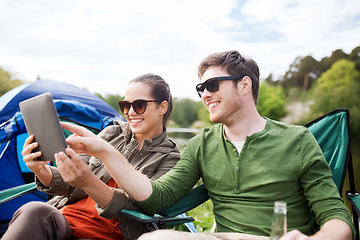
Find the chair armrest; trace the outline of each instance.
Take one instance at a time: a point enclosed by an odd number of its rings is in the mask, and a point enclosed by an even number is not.
[[[159,229],[159,227],[173,227],[185,223],[194,221],[193,217],[179,217],[179,215],[188,211],[200,205],[209,199],[209,196],[207,190],[203,184],[199,186],[194,188],[190,191],[174,205],[168,208],[153,216],[147,214],[142,210],[137,210],[123,209],[119,212],[123,215],[136,220],[142,223],[150,225],[154,229]]]
[[[345,194],[346,197],[352,205],[352,206],[359,216],[360,214],[360,194],[356,191],[346,191]]]
[[[174,217],[178,215],[186,212],[200,205],[209,199],[209,197],[207,189],[206,189],[204,184],[202,184],[194,188],[176,203],[172,206],[160,212],[162,215],[170,217]]]
[[[14,199],[25,195],[32,192],[36,191],[37,188],[35,182],[27,184],[26,184],[11,188],[0,191],[0,204],[7,202]]]
[[[133,219],[144,224],[148,224],[148,226],[153,230],[157,230],[161,227],[164,228],[170,228],[186,223],[194,221],[195,220],[191,217],[168,217],[160,215],[161,214],[156,214],[153,216],[145,214],[142,210],[138,210],[122,209],[120,213],[125,216]]]

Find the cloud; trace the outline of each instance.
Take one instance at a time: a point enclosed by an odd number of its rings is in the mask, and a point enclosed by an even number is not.
[[[168,81],[174,96],[198,99],[194,89],[197,79],[197,66],[204,57],[213,52],[235,49],[255,59],[260,66],[262,78],[273,72],[276,76],[284,73],[297,56],[311,54],[317,59],[330,55],[333,50],[340,48],[347,52],[359,45],[360,27],[360,2],[356,0],[323,0],[317,1],[301,0],[249,0],[245,1],[225,0],[220,2],[216,0],[182,0],[126,1],[66,0],[54,3],[44,0],[30,2],[24,1],[1,1],[0,6],[0,66],[7,66],[22,74],[26,80],[33,81],[38,76],[71,83],[88,89],[93,92],[119,94],[123,95],[127,82],[134,77],[149,72],[161,75]]]

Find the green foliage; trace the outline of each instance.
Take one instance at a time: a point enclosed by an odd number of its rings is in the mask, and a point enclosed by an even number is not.
[[[360,88],[360,72],[355,69],[355,63],[348,60],[342,59],[333,64],[331,68],[324,73],[318,80],[313,89],[314,93],[313,97],[315,102],[312,108],[314,113],[315,112],[322,114],[326,113],[337,108],[348,108],[350,112],[351,116],[352,132],[359,134],[360,132],[360,102],[359,98]]]
[[[197,119],[198,121],[198,113],[202,106],[202,103],[198,101],[197,102],[190,99],[182,99],[174,98],[173,101],[173,111],[171,116],[171,120],[181,127],[190,127]]]
[[[303,58],[302,59],[299,55],[290,66],[289,70],[285,73],[282,84],[285,89],[288,89],[292,87],[296,87],[304,90],[308,90],[320,73],[319,68],[319,63],[311,56],[307,56]]]
[[[215,232],[216,227],[214,215],[212,211],[213,209],[213,205],[211,201],[212,200],[207,201],[196,208],[189,211],[188,215],[193,217],[195,219],[194,224],[196,228],[197,232],[207,232],[207,233],[211,232]]]
[[[199,109],[198,114],[198,119],[204,123],[212,125],[213,124],[210,120],[210,114],[209,112],[203,104],[202,103],[202,107]]]
[[[355,48],[354,48],[350,54],[349,55],[349,60],[355,63],[355,67],[357,71],[360,71],[360,46],[359,46]]]
[[[13,78],[15,77],[10,73],[0,67],[0,96],[1,96],[12,89],[23,84],[23,83],[21,80]]]
[[[333,51],[330,57],[326,57],[322,58],[320,62],[319,67],[322,73],[326,71],[331,68],[332,65],[336,62],[342,59],[348,59],[348,55],[341,50],[342,49],[338,49],[334,51]]]
[[[195,208],[187,212],[187,215],[193,217],[195,221],[193,222],[195,226],[197,232],[202,232],[211,233],[215,232],[216,228],[215,218],[213,212],[213,204],[211,200],[207,200],[207,201]],[[175,230],[188,231],[186,227],[183,225],[181,225],[174,228]],[[203,183],[202,179],[201,179],[196,183],[196,187],[197,186]]]
[[[200,232],[211,233],[215,232],[216,226],[215,220],[214,216],[212,212],[213,206],[212,202],[209,200],[207,201],[201,205],[187,212],[187,215],[192,217],[194,218],[194,222],[193,222],[197,232]],[[188,230],[185,225],[179,225],[173,228],[176,230],[183,231],[188,231]]]
[[[302,89],[294,87],[288,89],[286,94],[287,96],[287,101],[289,102],[300,101],[305,100],[304,97],[306,98],[307,94],[302,91]]]
[[[260,92],[258,101],[257,108],[260,114],[260,115],[268,117],[272,119],[278,120],[286,115],[285,105],[286,99],[283,89],[281,86],[274,86],[264,83],[260,84],[260,88],[259,92]]]
[[[306,91],[310,89],[313,83],[315,83],[322,73],[330,69],[333,64],[338,61],[342,59],[346,59],[352,61],[356,64],[356,69],[360,71],[360,47],[355,47],[349,55],[343,52],[343,50],[339,49],[333,51],[330,57],[323,57],[319,62],[310,55],[303,57],[298,56],[290,66],[288,71],[284,75],[282,79],[282,85],[286,91],[288,97],[288,89],[295,87]]]
[[[118,105],[119,101],[120,101],[124,99],[124,97],[122,97],[119,95],[113,95],[109,94],[111,95],[107,95],[105,99],[107,103],[111,106],[116,110],[119,112],[120,112],[119,103]]]
[[[105,97],[98,93],[95,94],[98,96],[106,102],[117,111],[120,113],[120,110],[118,102],[124,99],[124,97],[119,96],[121,95],[115,94],[110,94],[105,96]]]

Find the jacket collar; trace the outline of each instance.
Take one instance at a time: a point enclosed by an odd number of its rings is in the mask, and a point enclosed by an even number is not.
[[[142,151],[157,152],[162,152],[164,153],[172,151],[173,149],[177,149],[176,144],[168,138],[166,130],[160,134],[151,139],[144,139],[142,149],[141,148]],[[113,123],[119,125],[120,125],[121,128],[124,134],[125,141],[128,142],[132,142],[136,143],[136,147],[138,145],[135,138],[135,134],[132,132],[130,127],[128,123],[126,122],[117,122],[117,121]]]

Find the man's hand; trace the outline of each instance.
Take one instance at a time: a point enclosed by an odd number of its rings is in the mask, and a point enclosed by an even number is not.
[[[291,231],[286,234],[282,237],[281,236],[280,240],[308,240],[313,239],[308,236],[304,234],[297,230],[292,230],[294,231]]]
[[[332,219],[328,221],[322,226],[322,227],[320,231],[311,236],[307,236],[297,230],[294,230],[289,232],[282,237],[281,236],[280,240],[351,240],[352,238],[352,233],[350,228],[348,224],[345,222],[339,219]]]

